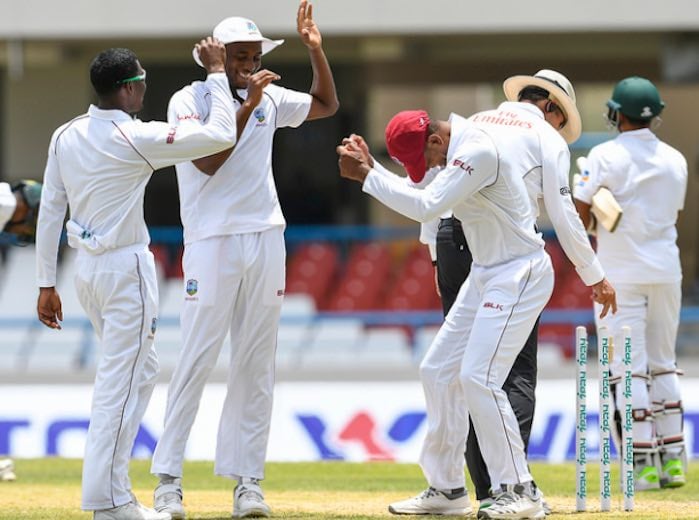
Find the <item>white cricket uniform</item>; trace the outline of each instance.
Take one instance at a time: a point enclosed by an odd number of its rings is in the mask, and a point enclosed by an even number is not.
[[[11,220],[16,208],[16,201],[15,194],[13,193],[9,184],[4,182],[0,182],[0,232],[4,228],[7,223]]]
[[[157,322],[158,298],[154,259],[148,248],[150,239],[143,217],[143,199],[146,186],[154,170],[182,161],[215,153],[231,146],[236,137],[232,100],[225,74],[210,74],[206,81],[215,100],[210,124],[174,127],[164,122],[142,122],[119,110],[102,110],[92,104],[87,112],[57,129],[51,139],[44,179],[37,233],[37,279],[39,287],[55,287],[57,253],[66,210],[70,207],[70,219],[66,225],[69,245],[78,251],[75,284],[80,301],[100,339],[102,354],[97,367],[83,469],[82,509],[95,510],[112,508],[132,501],[128,465],[134,440],[151,394],[158,367],[153,341]]]
[[[250,477],[263,478],[271,415],[274,380],[274,365],[279,317],[285,286],[285,249],[283,235],[285,221],[279,204],[272,172],[272,143],[276,128],[300,126],[308,116],[312,99],[309,94],[271,85],[265,88],[261,103],[253,111],[232,154],[212,177],[205,175],[190,162],[177,165],[185,243],[183,262],[184,279],[181,323],[183,346],[169,388],[164,430],[154,454],[151,472],[180,477],[188,438],[206,381],[219,356],[226,334],[230,334],[231,349],[227,393],[219,425],[214,471],[218,475],[230,478]],[[175,94],[170,102],[168,117],[173,124],[179,121],[207,121],[210,107],[205,85],[195,82]],[[240,89],[237,93],[244,99],[248,92]]]
[[[469,428],[467,417],[471,415],[494,486],[531,481],[516,418],[502,386],[535,321],[551,295],[553,284],[553,272],[541,235],[535,231],[536,212],[525,184],[525,173],[538,169],[555,170],[562,168],[567,149],[565,142],[544,119],[542,113],[519,103],[504,103],[498,109],[475,114],[468,121],[454,114],[450,118],[452,126],[446,167],[431,184],[421,191],[409,188],[399,180],[372,170],[365,180],[364,190],[398,212],[424,223],[450,209],[462,224],[473,258],[473,269],[419,368],[427,404],[428,430],[419,462],[430,485],[438,489],[452,489],[464,486],[464,448]]]
[[[676,223],[679,211],[683,209],[687,183],[687,163],[681,153],[660,140],[647,128],[620,133],[614,140],[595,146],[588,155],[587,165],[575,190],[575,198],[589,204],[600,187],[608,187],[624,212],[613,234],[597,225],[598,256],[617,292],[618,312],[601,319],[596,316],[597,326],[607,326],[614,337],[615,349],[611,365],[612,377],[622,376],[623,326],[630,326],[632,338],[632,373],[644,377],[648,370],[666,374],[651,380],[650,396],[644,378],[636,377],[633,381],[633,408],[641,410],[662,409],[665,403],[680,403],[680,384],[675,373],[676,365],[675,349],[681,302],[681,284],[682,276],[677,237]],[[676,436],[682,432],[681,415],[660,416],[656,422],[658,436]],[[652,423],[634,422],[634,440],[647,443],[652,436]],[[622,385],[617,385],[617,395],[623,390]]]

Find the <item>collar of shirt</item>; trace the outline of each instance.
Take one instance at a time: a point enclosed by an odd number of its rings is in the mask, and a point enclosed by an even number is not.
[[[620,133],[618,137],[626,139],[635,139],[652,140],[656,140],[657,136],[648,128],[642,128],[640,129],[631,130],[625,131]]]
[[[106,109],[101,109],[95,105],[90,105],[88,112],[89,116],[92,117],[107,120],[133,120],[132,116],[131,116],[122,110],[116,109],[104,110]]]
[[[509,101],[505,101],[499,105],[498,110],[520,111],[524,111],[529,113],[541,119],[544,119],[544,114],[537,106],[532,103],[520,102]]]
[[[447,153],[447,166],[450,161],[454,154],[461,143],[461,138],[467,125],[467,120],[458,114],[451,113],[448,120],[451,126],[450,137]]]

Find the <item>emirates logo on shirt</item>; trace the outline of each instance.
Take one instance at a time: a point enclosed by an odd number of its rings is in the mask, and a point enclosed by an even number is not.
[[[176,127],[172,127],[169,132],[166,139],[166,143],[169,144],[173,144],[175,140],[175,137],[177,129]]]

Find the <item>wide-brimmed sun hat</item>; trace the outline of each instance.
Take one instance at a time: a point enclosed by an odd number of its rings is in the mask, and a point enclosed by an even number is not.
[[[566,125],[558,131],[568,144],[572,143],[580,137],[582,129],[580,114],[577,108],[575,92],[571,83],[563,74],[552,70],[542,69],[532,76],[522,75],[513,76],[505,80],[503,84],[503,90],[508,101],[518,101],[519,93],[528,86],[536,86],[549,92],[549,97],[563,112],[566,119]]]
[[[229,17],[217,24],[213,31],[213,37],[225,44],[240,42],[262,42],[262,55],[266,54],[278,46],[284,43],[284,40],[272,40],[263,36],[255,23],[251,20],[241,17]],[[204,67],[195,48],[192,53],[195,61],[198,65]]]

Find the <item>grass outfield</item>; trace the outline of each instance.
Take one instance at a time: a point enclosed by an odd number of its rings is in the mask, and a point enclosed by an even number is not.
[[[383,463],[356,464],[337,462],[322,463],[268,463],[264,489],[275,518],[344,519],[367,519],[395,517],[387,512],[387,503],[409,497],[424,489],[425,483],[418,465]],[[699,462],[690,466],[689,484],[680,489],[646,492],[637,495],[633,514],[621,512],[621,495],[613,495],[611,513],[599,513],[598,478],[591,478],[589,482],[588,513],[574,513],[574,464],[540,464],[532,464],[532,471],[554,511],[549,520],[573,517],[580,520],[597,518],[672,519],[699,519]],[[69,459],[36,459],[15,461],[18,480],[14,482],[0,482],[0,519],[87,520],[92,516],[79,510],[81,461]],[[192,462],[185,465],[185,503],[189,519],[230,519],[232,482],[212,475],[212,462]],[[152,505],[152,490],[157,480],[148,473],[148,461],[133,461],[130,469],[135,493],[144,504]],[[597,467],[589,464],[589,476],[597,476]]]

